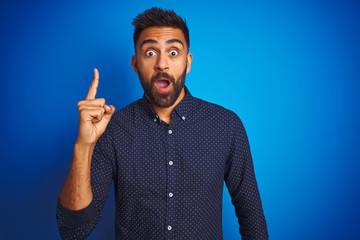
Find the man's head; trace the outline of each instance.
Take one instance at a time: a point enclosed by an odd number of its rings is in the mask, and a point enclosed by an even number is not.
[[[189,31],[185,20],[179,16],[172,10],[166,10],[156,7],[147,10],[139,14],[134,18],[132,23],[135,27],[133,38],[135,49],[136,52],[136,46],[140,35],[143,30],[150,27],[169,27],[176,28],[181,30],[184,36],[187,46],[187,51],[189,51],[190,44],[189,35]]]
[[[192,59],[192,55],[188,53],[189,49],[189,33],[185,21],[174,12],[157,8],[152,8],[140,14],[134,19],[133,24],[135,28],[134,36],[135,54],[132,58],[132,65],[135,71],[139,76],[140,81],[144,89],[145,94],[151,103],[159,107],[170,107],[183,98],[185,94],[184,90],[185,76],[190,71]]]

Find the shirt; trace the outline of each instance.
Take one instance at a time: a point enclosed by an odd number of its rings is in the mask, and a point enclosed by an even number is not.
[[[58,201],[57,216],[60,235],[64,239],[85,239],[96,226],[101,217],[101,213],[106,201],[113,180],[114,184],[116,207],[115,232],[116,239],[127,240],[163,239],[180,240],[191,239],[202,240],[223,239],[222,226],[222,203],[224,180],[231,196],[240,227],[239,229],[242,239],[268,239],[267,228],[256,180],[247,136],[243,124],[235,113],[218,105],[193,97],[185,86],[186,95],[172,112],[170,125],[162,121],[144,96],[114,114],[104,133],[97,142],[93,153],[91,165],[91,185],[93,193],[93,200],[87,208],[77,211],[71,211],[63,208]]]

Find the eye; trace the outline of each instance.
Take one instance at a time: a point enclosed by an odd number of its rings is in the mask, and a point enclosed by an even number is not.
[[[178,51],[176,50],[171,50],[169,54],[172,56],[177,56],[178,55]]]
[[[148,50],[145,52],[146,56],[152,56],[156,55],[156,52],[153,50]]]

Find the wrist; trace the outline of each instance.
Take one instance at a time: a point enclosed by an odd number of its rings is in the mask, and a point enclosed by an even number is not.
[[[84,150],[88,150],[92,149],[95,145],[96,141],[95,143],[91,143],[80,141],[82,140],[77,139],[75,143],[75,148],[80,150],[80,149]]]
[[[74,154],[73,159],[84,161],[80,159],[86,159],[90,162],[89,163],[91,162],[91,158],[95,145],[95,143],[91,144],[83,143],[76,141],[74,147]]]

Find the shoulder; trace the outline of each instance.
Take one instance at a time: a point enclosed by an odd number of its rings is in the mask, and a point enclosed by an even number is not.
[[[134,116],[135,112],[139,109],[139,103],[140,99],[138,99],[119,110],[115,112],[110,121],[107,127],[106,132],[110,133],[115,134],[119,133],[119,131],[124,132],[122,131],[127,131],[127,129],[131,128],[134,123]]]
[[[194,103],[193,107],[195,115],[196,114],[200,114],[214,118],[224,123],[226,123],[232,125],[237,124],[241,124],[242,126],[242,123],[239,116],[233,111],[220,105],[210,102],[194,97]]]
[[[119,110],[115,112],[112,118],[120,120],[119,119],[130,117],[134,112],[138,107],[139,109],[139,103],[140,99],[137,100],[131,103]]]
[[[217,138],[223,137],[224,141],[228,141],[229,145],[237,141],[243,142],[247,142],[247,134],[243,124],[240,118],[234,111],[220,105],[203,100],[198,98],[194,98],[194,103],[193,107],[194,111],[195,119],[200,120],[201,124],[205,124],[211,130],[212,134],[216,134]]]

